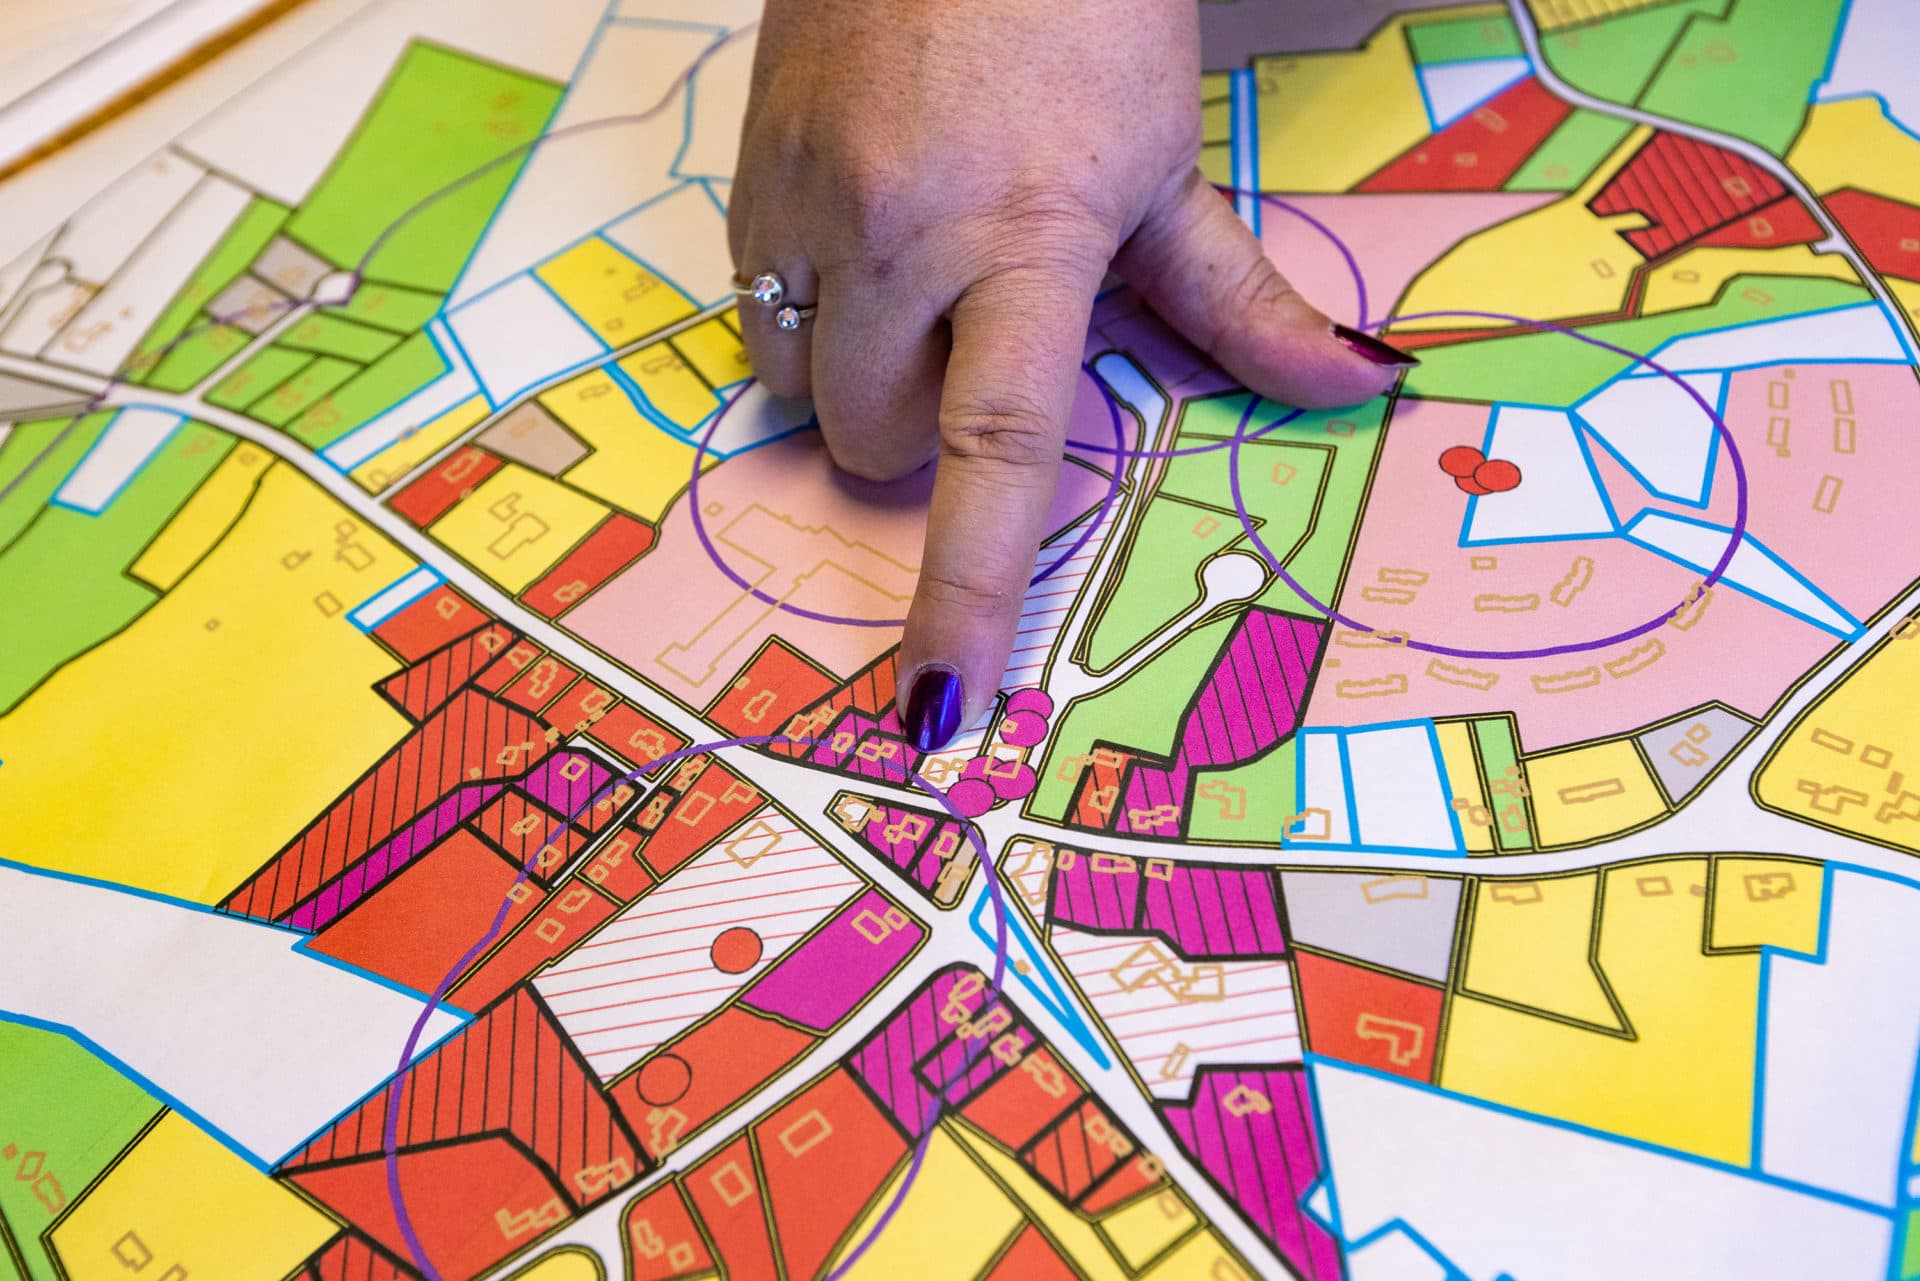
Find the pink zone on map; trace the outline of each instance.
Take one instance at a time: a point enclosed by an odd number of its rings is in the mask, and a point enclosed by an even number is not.
[[[1464,548],[1457,545],[1468,499],[1436,465],[1447,445],[1482,442],[1489,408],[1481,405],[1402,401],[1389,428],[1340,602],[1342,611],[1367,625],[1462,648],[1514,649],[1569,643],[1617,632],[1675,609],[1702,575],[1618,538]],[[1641,728],[1716,698],[1757,718],[1837,643],[1837,637],[1727,587],[1713,592],[1686,631],[1668,627],[1605,649],[1537,659],[1477,660],[1440,657],[1405,648],[1368,644],[1344,627],[1336,627],[1305,720],[1308,725],[1358,725],[1398,719],[1514,712],[1523,749],[1530,752]],[[1821,584],[1840,567],[1814,559],[1815,548],[1796,549],[1792,525],[1774,532],[1766,514],[1797,500],[1775,494],[1783,486],[1806,504],[1820,472],[1810,464],[1797,478],[1768,470],[1752,475],[1753,532]],[[1603,451],[1595,450],[1596,463],[1623,524],[1644,505],[1697,517],[1699,511],[1653,500]],[[1744,458],[1752,459],[1765,440],[1767,416],[1731,406],[1728,416]],[[1396,569],[1427,574],[1406,604],[1371,588],[1402,586]],[[1880,561],[1899,566],[1920,531],[1876,531],[1901,541]],[[1554,604],[1554,589],[1578,572],[1587,582],[1564,606]],[[1715,488],[1732,490],[1724,455]],[[1875,499],[1863,494],[1857,511],[1869,513]],[[1598,681],[1576,687],[1597,669]]]
[[[1366,286],[1371,322],[1386,318],[1414,278],[1462,240],[1479,231],[1531,211],[1559,197],[1556,193],[1422,193],[1400,194],[1287,195],[1283,200],[1327,226],[1353,250]],[[1360,319],[1352,272],[1337,248],[1314,227],[1285,210],[1269,205],[1261,211],[1262,240],[1268,254],[1300,293],[1337,320],[1355,324]]]
[[[825,1034],[873,993],[922,941],[925,927],[876,891],[869,890],[844,907],[811,936],[796,946],[742,996],[742,1003]]]
[[[903,619],[916,582],[932,469],[892,484],[869,483],[835,470],[818,433],[801,432],[727,459],[703,475],[699,494],[707,533],[732,570],[767,595],[819,613],[855,618]],[[708,558],[694,530],[684,494],[666,514],[654,549],[567,614],[568,628],[679,698],[699,707],[710,703],[766,639],[773,633],[842,677],[871,662],[899,638],[898,628],[850,626],[804,618],[761,602],[726,577]],[[1093,467],[1065,466],[1052,505],[1049,528],[1059,530],[1097,505],[1109,487],[1104,459],[1088,454]],[[1070,426],[1073,437],[1111,444],[1114,435],[1105,401],[1084,377]]]

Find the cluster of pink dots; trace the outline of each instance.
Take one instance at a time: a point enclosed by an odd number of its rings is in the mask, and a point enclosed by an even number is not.
[[[1037,773],[1024,761],[1025,751],[1012,758],[995,756],[991,751],[969,760],[962,769],[960,779],[949,789],[948,798],[954,808],[966,818],[977,818],[1000,804],[1022,800],[1037,788]],[[1031,748],[1044,740],[1055,703],[1044,690],[1029,688],[1010,693],[996,731],[1000,743],[1019,749]]]

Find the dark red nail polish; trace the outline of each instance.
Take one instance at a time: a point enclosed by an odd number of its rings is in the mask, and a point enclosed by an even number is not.
[[[928,667],[917,676],[911,688],[904,724],[915,747],[923,753],[938,751],[950,741],[959,728],[964,700],[961,682],[957,672],[945,667]]]
[[[1400,368],[1412,367],[1420,363],[1417,357],[1401,351],[1376,337],[1342,324],[1334,324],[1332,331],[1337,340],[1357,354],[1377,365]]]

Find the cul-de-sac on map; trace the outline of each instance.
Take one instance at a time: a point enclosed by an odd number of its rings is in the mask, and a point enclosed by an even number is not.
[[[885,489],[835,475],[805,410],[755,385],[739,338],[724,222],[759,9],[754,0],[381,0],[241,92],[61,222],[0,237],[0,1269],[20,1281],[875,1281],[1503,1281],[1920,1278],[1920,520],[1920,94],[1910,68],[1920,17],[1902,0],[1370,0],[1289,24],[1272,4],[1206,0],[1203,167],[1305,294],[1343,322],[1376,328],[1422,362],[1373,403],[1304,413],[1242,390],[1121,288],[1097,302],[1063,472],[1000,700],[944,752],[917,753],[893,704],[899,625],[917,578],[927,479]]]

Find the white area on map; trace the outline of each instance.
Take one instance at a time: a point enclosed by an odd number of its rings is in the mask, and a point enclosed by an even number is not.
[[[1284,844],[1309,846],[1319,844],[1346,846],[1353,842],[1353,828],[1348,804],[1345,767],[1341,755],[1339,730],[1303,730],[1297,736],[1300,777],[1300,805],[1309,814],[1305,820],[1289,827]]]
[[[1717,1167],[1476,1104],[1460,1096],[1315,1059],[1310,1063],[1335,1201],[1344,1235],[1353,1241],[1401,1219],[1472,1281],[1509,1277],[1558,1281],[1619,1281],[1623,1278],[1684,1278],[1688,1281],[1804,1281],[1808,1278],[1883,1277],[1892,1237],[1889,1219]]]
[[[517,275],[490,293],[445,317],[465,357],[493,405],[500,406],[537,383],[592,360],[607,351],[605,345],[558,298],[531,275]]]
[[[1344,740],[1354,806],[1355,844],[1368,847],[1401,848],[1452,852],[1460,848],[1450,804],[1451,791],[1445,783],[1429,725],[1424,723],[1345,731]]]
[[[350,621],[363,630],[371,630],[442,581],[441,575],[430,567],[420,566],[369,598],[349,614]]]
[[[1185,1101],[1190,1094],[1194,1077],[1202,1067],[1218,1064],[1299,1062],[1302,1051],[1290,970],[1285,960],[1189,962],[1157,935],[1092,934],[1057,925],[1049,930],[1049,942],[1080,990],[1155,1098]]]
[[[286,204],[301,204],[353,131],[406,48],[414,40],[427,41],[558,82],[568,79],[604,14],[605,0],[459,0],[393,0],[374,5],[303,52],[296,75],[267,74],[183,137],[184,149]]]
[[[713,29],[621,23],[607,26],[588,52],[585,63],[567,91],[541,144],[536,148],[491,223],[448,300],[454,310],[532,263],[542,262],[680,183],[671,171],[687,132],[684,74],[717,39]]]
[[[1663,375],[1651,374],[1613,380],[1574,408],[1577,414],[1606,446],[1655,494],[1699,506],[1706,501],[1719,434],[1713,420],[1683,387]],[[1720,407],[1726,383],[1724,373],[1688,374],[1681,380],[1712,408]]]
[[[1730,561],[1722,581],[1842,637],[1853,637],[1861,625],[1749,532]],[[1705,575],[1720,561],[1732,530],[1659,512],[1640,512],[1623,532],[1629,540]]]
[[[148,408],[131,407],[119,410],[80,463],[71,472],[53,498],[57,504],[98,515],[165,443],[184,420],[178,413]]]
[[[1347,1281],[1448,1281],[1446,1269],[1402,1231],[1393,1230],[1357,1250],[1350,1250],[1347,1256]]]
[[[1482,58],[1418,66],[1418,74],[1431,121],[1436,130],[1450,125],[1499,93],[1530,74],[1532,64],[1523,56]]]
[[[263,1162],[277,1161],[391,1074],[424,1001],[297,948],[301,935],[152,896],[0,866],[0,1011],[73,1029]],[[437,1010],[420,1042],[422,1053],[460,1025],[457,1015]]]
[[[205,170],[172,152],[161,152],[118,181],[68,220],[46,252],[65,267],[65,283],[45,288],[23,304],[0,334],[0,349],[26,354],[36,354],[129,258],[165,212],[179,203],[205,174]]]
[[[1613,535],[1616,527],[1577,429],[1566,411],[1528,406],[1498,405],[1483,453],[1490,460],[1509,460],[1521,470],[1522,482],[1514,490],[1470,498],[1463,545],[1548,540],[1577,537]]]
[[[1814,98],[1822,102],[1863,95],[1878,96],[1891,118],[1910,133],[1920,134],[1920,80],[1914,76],[1912,59],[1915,9],[1912,0],[1852,0],[1841,11],[1846,19],[1826,79],[1815,86]]]
[[[374,457],[405,436],[481,393],[479,383],[448,336],[444,319],[436,318],[426,329],[449,366],[447,373],[320,451],[324,458],[342,471],[350,471]]]
[[[692,98],[687,115],[687,141],[674,169],[679,177],[731,179],[736,167],[757,41],[757,31],[747,32],[719,46],[692,76]]]
[[[100,293],[60,333],[49,352],[53,359],[106,376],[115,372],[193,272],[246,207],[251,193],[218,174],[208,174],[196,184]]]
[[[708,448],[713,454],[724,457],[765,443],[805,426],[812,418],[811,402],[776,397],[761,383],[756,381],[742,388],[735,396],[723,420],[713,428]]]
[[[607,1080],[715,1009],[768,968],[776,958],[861,889],[865,883],[842,862],[773,808],[767,806],[674,874],[670,881],[635,902],[533,983],[592,1068]],[[762,960],[744,973],[729,975],[714,967],[708,952],[722,931],[748,922],[762,941]],[[753,896],[752,910],[743,910],[741,899]]]
[[[1703,332],[1672,340],[1655,350],[1653,356],[1663,367],[1676,372],[1724,370],[1801,362],[1909,363],[1908,353],[1878,303],[1866,303],[1782,319]]]
[[[1830,878],[1825,963],[1788,954],[1771,957],[1767,994],[1760,1166],[1768,1172],[1879,1204],[1893,1205],[1898,1199],[1908,1140],[1904,1127],[1920,1058],[1920,957],[1920,893],[1913,886],[1837,869]]]
[[[732,297],[732,277],[724,211],[699,183],[687,182],[613,223],[605,230],[604,237],[704,308]]]
[[[759,21],[763,8],[763,0],[616,0],[611,9],[616,20],[627,20],[687,23],[729,30]],[[735,118],[736,129],[740,117]]]

